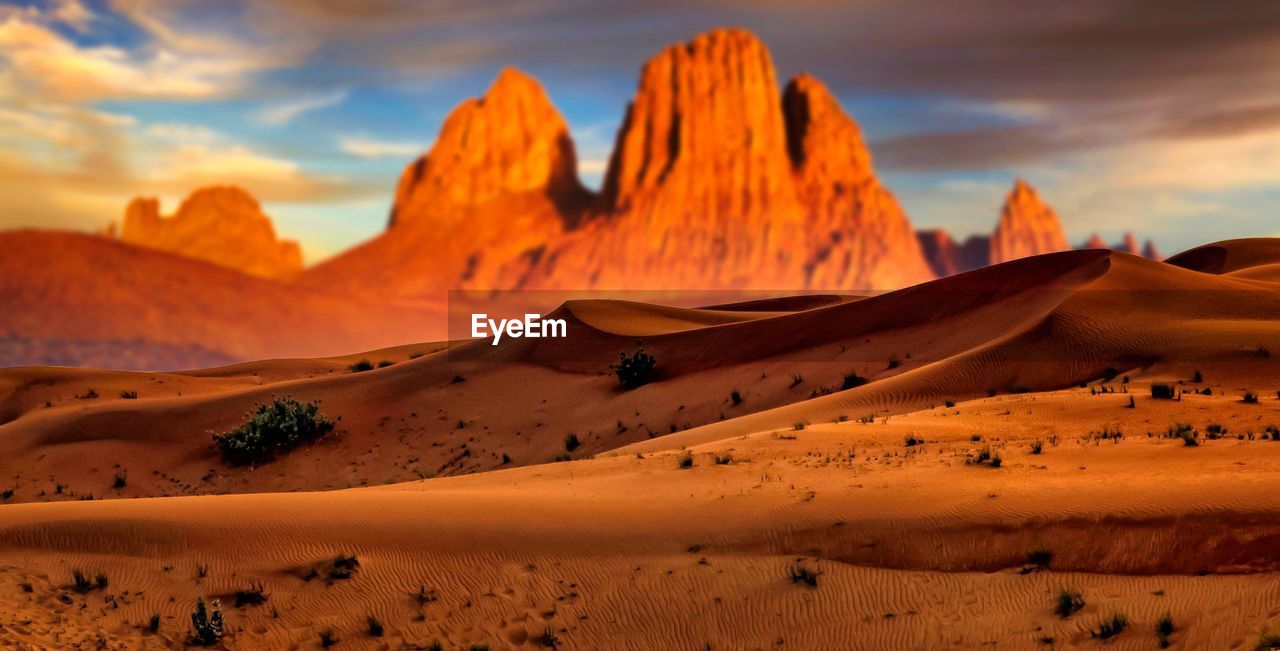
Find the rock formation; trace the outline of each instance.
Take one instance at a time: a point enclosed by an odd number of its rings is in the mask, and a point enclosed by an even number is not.
[[[1055,212],[1042,201],[1034,189],[1022,179],[1017,179],[1003,206],[998,223],[991,240],[990,263],[995,264],[1029,256],[1068,250],[1072,247],[1068,244],[1060,222]]]
[[[536,264],[539,251],[562,239],[565,230],[575,225],[592,198],[577,179],[576,156],[566,123],[535,79],[509,67],[500,73],[483,97],[464,101],[446,119],[430,152],[409,165],[401,177],[386,233],[308,271],[301,281],[311,285],[417,296],[464,288],[515,288],[520,286],[518,268]],[[513,279],[501,275],[509,271],[518,275]]]
[[[1087,241],[1086,241],[1078,248],[1083,249],[1105,249],[1109,247],[1097,232],[1093,232]]]
[[[216,186],[197,190],[185,200],[172,217],[161,217],[158,198],[135,198],[127,207],[119,232],[119,239],[124,242],[174,253],[210,262],[249,274],[269,278],[288,278],[302,271],[302,256],[297,242],[278,239],[270,218],[263,213],[257,201],[243,189],[229,186]],[[108,228],[108,236],[115,236],[115,228]]]
[[[801,75],[780,92],[769,53],[755,37],[741,30],[718,30],[666,49],[647,63],[618,134],[601,193],[593,198],[578,182],[566,125],[534,80],[512,70],[504,71],[484,98],[464,103],[448,118],[431,152],[408,167],[402,177],[387,233],[308,272],[303,282],[381,288],[406,296],[454,288],[548,288],[571,289],[894,288],[934,278],[907,219],[896,200],[873,176],[869,154],[857,127],[818,80]]]
[[[989,258],[990,236],[972,235],[961,244],[957,244],[950,234],[942,229],[918,231],[917,237],[925,257],[936,275],[943,277],[979,268],[985,266]]]

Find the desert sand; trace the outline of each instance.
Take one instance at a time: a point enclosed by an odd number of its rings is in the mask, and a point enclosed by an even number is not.
[[[1157,647],[1156,622],[1169,615],[1171,648],[1254,648],[1280,625],[1280,498],[1273,487],[1280,471],[1278,375],[1280,299],[1272,266],[1280,263],[1274,240],[1220,242],[1161,263],[1122,253],[1079,251],[1033,257],[859,300],[812,298],[688,309],[605,301],[570,302],[557,312],[570,322],[570,339],[419,344],[322,359],[275,360],[176,374],[41,368],[0,369],[0,488],[11,489],[0,510],[0,642],[18,648],[173,648],[187,642],[195,598],[222,599],[230,648],[319,648],[324,638],[343,648],[472,648],[675,649],[1096,648],[1103,619],[1123,614],[1128,626],[1104,644],[1125,650]],[[227,467],[216,455],[209,434],[233,428],[253,406],[284,395],[315,402],[338,426],[329,437],[256,468]],[[607,367],[638,341],[659,361],[656,382],[624,392]],[[1078,592],[1084,605],[1065,618],[1053,612],[1062,590]],[[235,592],[257,586],[266,602],[235,607]],[[71,579],[76,569],[107,582],[77,593]],[[355,555],[360,567],[344,578],[333,566],[337,555]],[[1152,384],[1173,384],[1179,399],[1154,399]],[[797,567],[813,572],[815,586],[791,578]],[[369,634],[371,616],[385,629],[379,638]]]

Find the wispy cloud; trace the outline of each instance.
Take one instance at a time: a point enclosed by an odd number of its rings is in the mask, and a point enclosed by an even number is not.
[[[288,124],[301,115],[314,111],[338,105],[347,98],[349,91],[345,89],[338,90],[277,103],[263,108],[255,114],[255,118],[262,123],[275,126]]]
[[[428,147],[418,143],[403,141],[394,141],[380,140],[361,136],[343,137],[339,142],[339,149],[345,153],[365,159],[372,159],[392,157],[397,158],[404,158],[411,157],[426,151]]]

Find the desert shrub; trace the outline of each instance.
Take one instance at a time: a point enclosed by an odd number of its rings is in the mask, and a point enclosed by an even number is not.
[[[1032,442],[1030,450],[1031,454],[1038,455],[1042,453],[1043,443],[1040,439]]]
[[[1266,435],[1262,438],[1267,438],[1266,434],[1269,435],[1271,440],[1276,441],[1280,441],[1280,428],[1273,424],[1270,425],[1266,426],[1265,431]]]
[[[991,452],[989,447],[983,449],[978,452],[976,459],[977,463],[982,463],[990,460],[992,456]]]
[[[353,373],[365,372],[373,369],[374,367],[370,361],[366,359],[362,359],[357,362],[349,366],[348,365],[348,370]]]
[[[846,390],[858,387],[867,384],[867,379],[855,373],[849,373],[844,376],[841,387],[841,390]]]
[[[793,424],[793,431],[801,431],[806,428],[806,424],[803,422],[798,422]]]
[[[945,400],[944,403],[944,407],[949,408],[954,408],[956,403],[952,400]]]
[[[1176,396],[1176,386],[1169,384],[1153,384],[1150,389],[1151,397],[1157,399],[1174,399]]]
[[[394,362],[387,360],[382,360],[377,364],[377,368],[385,368],[394,365]]]
[[[798,561],[788,568],[788,578],[795,584],[804,584],[810,587],[816,587],[818,584],[818,578],[821,573],[808,567],[799,561]]]
[[[1029,551],[1026,556],[1027,564],[1043,567],[1049,566],[1053,558],[1053,554],[1051,550],[1041,548]]]
[[[124,390],[126,391],[121,391],[120,396],[123,399],[137,399],[138,396],[137,391],[131,390]]]
[[[335,633],[331,629],[327,629],[319,633],[319,641],[322,648],[329,648],[335,646],[339,640]]]
[[[332,580],[342,580],[349,579],[360,566],[358,558],[354,555],[339,554],[333,559],[328,574],[328,578]]]
[[[223,621],[218,601],[213,602],[212,612],[207,612],[204,601],[198,598],[195,609],[191,617],[193,629],[191,644],[198,646],[214,646],[223,636],[224,632]]]
[[[735,390],[730,393],[730,399],[733,406],[739,406],[743,401],[742,397],[739,391]]]
[[[572,452],[580,446],[580,441],[575,433],[570,433],[565,438],[565,449],[570,452]]]
[[[1174,625],[1172,621],[1171,614],[1167,613],[1156,622],[1155,631],[1160,648],[1167,648],[1170,643],[1169,638],[1175,630]]]
[[[368,633],[370,637],[382,637],[384,634],[384,628],[381,622],[375,616],[367,616]]]
[[[1134,396],[1130,395],[1126,408],[1132,409],[1137,407],[1135,401]]]
[[[994,454],[990,461],[992,468],[1000,468],[1002,465],[1002,457],[998,454]]]
[[[804,380],[802,375],[797,374],[793,375],[791,385],[790,383],[789,388],[793,388],[801,384]]]
[[[237,590],[234,595],[234,607],[240,608],[246,605],[260,605],[266,602],[268,597],[265,593],[263,584],[259,583],[255,583],[246,588]]]
[[[125,488],[127,485],[127,473],[115,473],[112,485],[112,489],[119,490]]]
[[[1218,423],[1211,423],[1206,425],[1206,438],[1213,440],[1221,439],[1227,432],[1227,428]]]
[[[246,422],[236,429],[221,435],[215,435],[214,440],[225,461],[233,465],[254,465],[273,459],[277,454],[322,437],[334,428],[334,424],[318,413],[318,405],[314,403],[300,403],[290,398],[276,399],[269,405],[260,405],[247,416]]]
[[[1103,381],[1108,382],[1114,379],[1119,375],[1119,371],[1115,367],[1108,366],[1104,370],[1102,375]]]
[[[887,364],[887,368],[891,370],[897,368],[902,364],[898,357],[895,355],[889,358]]]
[[[915,437],[914,435],[910,435],[905,438],[904,443],[906,447],[913,447],[917,445],[923,444],[925,442],[923,439]]]
[[[158,632],[161,620],[160,615],[156,614],[152,614],[149,619],[147,628],[150,633],[154,634]]]
[[[621,353],[619,363],[612,367],[619,381],[625,389],[634,389],[649,383],[654,379],[656,366],[656,359],[644,352],[643,348],[638,347],[629,357],[625,352]]]
[[[716,455],[714,458],[715,465],[727,465],[732,462],[732,455],[728,452],[724,452],[726,453]]]
[[[687,469],[694,466],[694,462],[691,452],[686,451],[678,457],[678,467],[682,469]]]
[[[542,633],[534,641],[540,646],[551,649],[558,649],[560,645],[560,641],[553,631],[550,627],[546,627]]]
[[[73,570],[73,589],[79,593],[86,593],[92,590],[94,585],[83,571],[77,568],[78,569]]]
[[[978,434],[975,434],[970,436],[970,441],[973,442],[979,442],[982,440],[982,436]]]
[[[1255,647],[1255,651],[1273,651],[1280,650],[1280,633],[1268,631],[1263,633]]]
[[[1242,402],[1248,404],[1258,404],[1258,398],[1257,394],[1250,392],[1245,392],[1242,397]]]
[[[1116,612],[1105,618],[1100,622],[1098,628],[1090,633],[1095,637],[1105,640],[1120,634],[1127,626],[1127,618],[1123,614]]]
[[[11,488],[7,488],[0,492],[0,499],[7,500],[13,497],[15,490]]]
[[[1203,376],[1200,370],[1195,370],[1193,376],[1193,383],[1203,383]]]
[[[1084,608],[1085,603],[1080,592],[1066,588],[1063,588],[1057,596],[1054,613],[1058,616],[1064,619]]]

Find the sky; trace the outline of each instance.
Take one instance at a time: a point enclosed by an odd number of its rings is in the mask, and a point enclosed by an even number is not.
[[[803,71],[823,79],[863,129],[879,176],[898,197],[917,228],[944,227],[959,236],[991,230],[1012,180],[1025,177],[1057,211],[1072,242],[1082,242],[1094,231],[1115,242],[1126,229],[1152,239],[1166,253],[1229,237],[1280,235],[1280,3],[1273,0],[1072,0],[863,1],[655,0],[647,2],[327,0],[0,0],[0,228],[36,227],[98,231],[121,216],[131,196],[159,196],[167,213],[192,189],[214,183],[240,184],[260,199],[282,235],[300,241],[310,263],[374,236],[384,228],[396,181],[405,165],[428,150],[445,115],[462,100],[482,93],[503,66],[514,65],[538,77],[570,125],[585,183],[598,186],[618,126],[644,61],[665,47],[717,26],[747,27],[770,47],[781,82]]]

